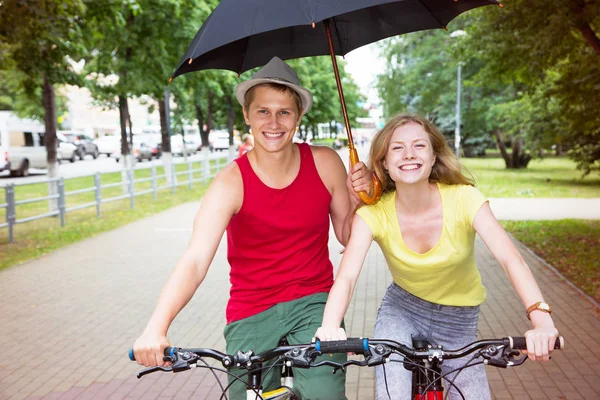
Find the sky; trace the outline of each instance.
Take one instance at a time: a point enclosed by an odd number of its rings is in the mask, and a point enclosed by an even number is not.
[[[384,59],[378,56],[379,51],[376,43],[374,43],[354,50],[346,55],[345,59],[347,63],[346,67],[346,71],[351,74],[355,81],[361,89],[361,92],[367,96],[369,102],[378,104],[379,100],[375,86],[376,76],[384,71]]]

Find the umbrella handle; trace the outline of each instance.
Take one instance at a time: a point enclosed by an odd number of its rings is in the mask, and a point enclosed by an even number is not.
[[[378,202],[382,194],[382,185],[380,181],[375,174],[372,174],[373,188],[373,193],[370,197],[367,192],[363,191],[359,192],[358,194],[360,198],[365,204],[370,205],[374,204]],[[351,167],[359,162],[358,152],[357,152],[356,148],[350,148],[349,150]]]

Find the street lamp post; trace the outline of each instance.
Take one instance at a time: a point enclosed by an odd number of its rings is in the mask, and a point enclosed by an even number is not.
[[[456,113],[455,141],[455,149],[456,157],[460,159],[460,150],[461,134],[460,130],[461,124],[461,80],[462,64],[459,60],[457,70],[457,90]],[[467,35],[467,32],[463,30],[456,30],[451,33],[449,37],[455,38],[459,38]]]

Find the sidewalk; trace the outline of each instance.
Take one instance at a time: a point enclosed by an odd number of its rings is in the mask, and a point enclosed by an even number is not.
[[[502,220],[555,220],[571,218],[574,219],[600,219],[600,198],[490,198],[490,205],[497,219]]]
[[[4,350],[0,365],[0,399],[219,399],[220,390],[213,376],[204,368],[177,374],[158,373],[136,380],[138,365],[127,360],[127,352],[147,322],[161,288],[187,244],[198,203],[188,203],[57,251],[34,261],[0,271],[0,345]],[[487,369],[494,399],[600,399],[600,320],[597,310],[524,249],[523,254],[553,308],[557,326],[567,342],[567,349],[554,355],[551,363],[544,365],[528,362],[514,370]],[[175,345],[225,349],[222,334],[228,289],[228,268],[223,241],[205,281],[196,295],[171,326],[170,338]],[[479,241],[475,252],[489,296],[481,311],[480,337],[498,337],[523,334],[529,325],[522,306],[503,273]],[[374,244],[369,253],[346,320],[349,333],[354,336],[371,336],[379,301],[391,279],[381,252]],[[374,399],[373,369],[349,367],[347,390],[349,400]],[[338,265],[340,245],[333,239],[330,244],[332,261]]]

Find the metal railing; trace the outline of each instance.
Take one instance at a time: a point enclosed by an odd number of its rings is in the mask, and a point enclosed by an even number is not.
[[[96,207],[96,216],[100,219],[103,204],[125,199],[130,199],[130,209],[135,208],[135,197],[151,193],[153,194],[153,200],[157,200],[157,193],[162,190],[170,189],[174,194],[176,187],[187,185],[191,191],[194,182],[200,182],[204,184],[215,176],[218,171],[226,164],[226,158],[213,159],[214,165],[207,159],[201,161],[201,168],[192,168],[193,162],[189,160],[183,163],[173,163],[165,168],[165,173],[158,175],[156,165],[138,167],[120,171],[121,175],[126,175],[126,179],[117,182],[102,184],[102,176],[110,173],[99,173],[69,178],[54,178],[30,183],[16,184],[8,184],[5,188],[5,203],[0,203],[0,210],[6,209],[6,223],[0,223],[0,228],[8,228],[9,243],[14,243],[14,229],[15,225],[21,224],[45,218],[59,216],[60,226],[65,226],[65,215],[70,212],[91,207]],[[18,187],[47,183],[50,192],[50,184],[56,182],[56,193],[51,193],[46,196],[20,200],[16,200],[15,192]],[[46,201],[56,201],[55,207],[51,207],[50,211],[18,219],[17,206]],[[69,191],[65,191],[65,181],[75,179],[94,177],[94,186]],[[69,197],[94,191],[94,201],[69,206]],[[121,195],[103,198],[101,190],[119,186],[124,188],[124,193]],[[134,172],[148,169],[152,170],[150,177],[134,179]],[[143,183],[150,182],[150,189],[135,191],[135,184]],[[187,169],[180,171],[176,171],[176,165],[187,164]],[[167,184],[159,186],[159,181],[165,179]],[[201,178],[194,178],[194,173],[201,173]],[[185,180],[178,180],[178,176],[186,175]]]

